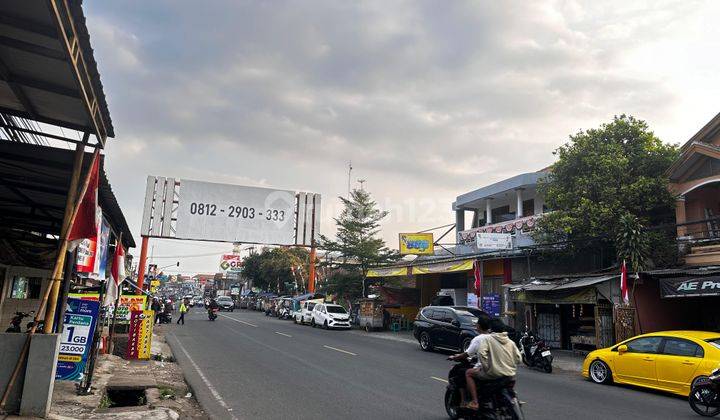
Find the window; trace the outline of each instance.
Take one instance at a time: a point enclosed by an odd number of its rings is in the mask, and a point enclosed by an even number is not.
[[[42,277],[26,277],[17,275],[13,277],[12,285],[10,291],[10,298],[15,299],[39,299],[42,283]]]
[[[645,337],[637,339],[631,341],[626,344],[628,348],[628,352],[635,353],[658,353],[659,347],[663,337]]]
[[[435,309],[433,319],[439,321],[447,323],[449,323],[455,320],[455,316],[448,310],[444,309]]]
[[[513,220],[515,219],[515,213],[510,211],[509,204],[504,206],[495,208],[491,210],[492,220],[493,224]]]
[[[320,304],[318,305],[314,308],[314,309],[320,312],[322,312],[323,307],[324,306]]]
[[[523,201],[522,205],[523,211],[522,213],[524,217],[530,216],[534,215],[534,210],[535,212],[534,205],[534,199],[529,199],[531,200],[527,200]]]
[[[328,306],[327,309],[329,313],[347,314],[345,313],[347,313],[345,309],[343,307],[339,306]]]
[[[315,303],[306,303],[307,307],[307,309],[311,311],[311,309],[312,311],[315,305]]]
[[[667,338],[666,337],[662,354],[689,357],[698,357],[702,358],[704,354],[702,347],[690,341],[682,339],[672,338]]]

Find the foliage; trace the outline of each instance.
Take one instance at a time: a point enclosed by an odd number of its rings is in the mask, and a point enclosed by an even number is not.
[[[646,123],[631,116],[621,115],[599,128],[587,130],[570,136],[570,141],[556,150],[557,160],[548,176],[539,182],[539,191],[545,196],[546,204],[553,211],[541,218],[535,231],[535,238],[540,243],[563,243],[563,249],[571,254],[598,248],[616,248],[618,238],[623,238],[623,230],[631,226],[650,226],[673,221],[674,198],[667,188],[667,179],[664,174],[678,155],[678,145],[666,145],[650,131]],[[635,246],[646,243],[636,234],[633,238]],[[638,253],[636,263],[641,265],[644,261]],[[622,254],[629,252],[625,247]]]
[[[300,284],[299,289],[304,290],[306,285],[309,259],[309,252],[303,248],[296,248],[280,247],[278,248],[263,248],[260,252],[244,258],[243,263],[243,276],[251,280],[254,286],[266,290],[282,292],[291,290],[287,284]],[[295,267],[295,276],[291,267]]]
[[[336,269],[326,279],[319,291],[328,295],[332,294],[337,296],[346,300],[351,300],[356,297],[361,296],[362,292],[362,275],[358,270],[350,271],[342,269]]]
[[[354,275],[337,275],[345,282],[353,280],[360,283],[360,293],[364,296],[364,280],[369,268],[375,266],[395,261],[400,257],[396,252],[388,249],[382,239],[377,237],[380,230],[380,222],[387,216],[389,212],[379,210],[376,203],[368,192],[362,189],[356,189],[351,192],[349,199],[339,197],[344,207],[339,217],[335,219],[337,227],[336,239],[332,240],[325,236],[321,236],[320,247],[327,251],[330,256],[338,255],[338,257],[324,263],[341,269],[348,273],[354,273]]]
[[[647,234],[644,230],[644,228],[636,217],[630,214],[625,214],[620,217],[615,239],[615,243],[618,259],[626,261],[628,267],[631,271],[636,272],[643,270],[645,267],[649,249],[649,239]]]

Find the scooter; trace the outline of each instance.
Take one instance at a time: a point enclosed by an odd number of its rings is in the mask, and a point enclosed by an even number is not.
[[[169,313],[164,312],[160,312],[157,314],[158,322],[161,324],[168,324],[172,323],[172,315]]]
[[[519,341],[520,343],[519,349],[521,353],[523,363],[529,367],[541,369],[547,373],[551,373],[553,357],[549,347],[545,343],[543,340],[538,340],[526,326],[524,334]]]
[[[24,318],[30,317],[35,313],[32,311],[28,313],[20,312],[16,312],[12,319],[11,318],[10,326],[6,329],[6,333],[21,333],[21,325]],[[32,322],[28,324],[28,329],[32,328]]]
[[[448,375],[448,385],[446,389],[444,400],[446,411],[450,419],[489,419],[524,420],[524,415],[518,398],[514,389],[515,377],[506,377],[492,381],[480,382],[476,381],[479,400],[479,410],[461,407],[464,393],[469,400],[469,392],[466,387],[465,371],[473,367],[473,360],[469,359],[458,360],[456,365],[452,367]]]
[[[217,319],[218,315],[219,308],[211,308],[213,309],[208,309],[208,317],[210,321],[214,321]]]
[[[706,379],[694,384],[689,395],[688,400],[691,408],[699,415],[705,417],[713,417],[720,414],[720,368],[713,370],[710,376]]]

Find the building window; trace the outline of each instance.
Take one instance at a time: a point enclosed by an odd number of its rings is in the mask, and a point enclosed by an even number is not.
[[[42,277],[26,277],[17,275],[13,277],[10,293],[10,298],[15,299],[39,299],[42,285]]]
[[[498,223],[514,220],[515,218],[515,213],[510,211],[509,205],[499,207],[491,210],[493,224]]]
[[[534,207],[534,199],[529,199],[531,200],[527,200],[523,201],[522,205],[523,211],[522,213],[524,217],[530,216],[534,215],[535,208]]]

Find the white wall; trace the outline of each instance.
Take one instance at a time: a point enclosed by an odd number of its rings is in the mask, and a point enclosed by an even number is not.
[[[0,297],[0,325],[3,331],[7,328],[15,312],[24,312],[37,311],[40,303],[42,299],[13,299],[9,297],[11,290],[13,277],[19,275],[33,277],[42,277],[43,279],[40,296],[44,295],[49,283],[49,278],[51,274],[49,270],[45,270],[26,267],[8,266],[4,266],[6,272]],[[31,319],[25,319],[22,328],[24,329],[27,323]]]

